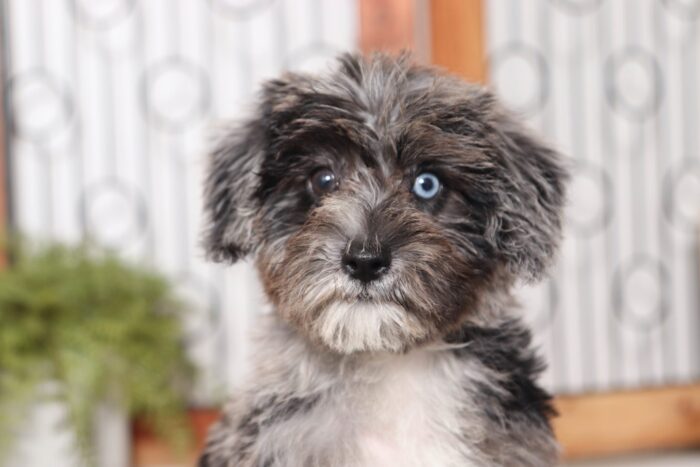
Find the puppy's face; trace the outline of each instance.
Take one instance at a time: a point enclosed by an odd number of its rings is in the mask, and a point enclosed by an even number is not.
[[[502,111],[488,92],[426,69],[379,55],[370,59],[345,56],[336,72],[322,79],[292,74],[266,85],[256,119],[223,137],[212,156],[205,194],[210,223],[206,239],[207,250],[215,259],[232,261],[252,252],[266,291],[278,312],[312,340],[342,353],[361,351],[400,351],[449,333],[471,312],[476,312],[484,296],[495,288],[508,287],[516,278],[534,279],[540,276],[555,250],[559,235],[564,174],[554,153],[532,139]]]

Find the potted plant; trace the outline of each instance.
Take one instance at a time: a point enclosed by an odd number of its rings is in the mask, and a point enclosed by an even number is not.
[[[183,448],[189,438],[185,420],[185,399],[193,368],[183,349],[180,314],[183,310],[168,281],[154,271],[130,264],[103,250],[87,245],[72,247],[55,245],[29,246],[25,243],[11,249],[12,264],[0,272],[0,465],[11,456],[17,456],[18,433],[41,431],[26,425],[36,418],[36,408],[60,406],[53,417],[60,416],[64,423],[51,429],[62,431],[74,445],[76,455],[84,465],[115,465],[114,459],[120,456],[129,461],[123,451],[100,456],[98,447],[105,421],[120,420],[127,434],[121,437],[128,443],[129,418],[136,415],[148,421],[156,432]],[[121,438],[112,431],[107,444],[111,444]]]

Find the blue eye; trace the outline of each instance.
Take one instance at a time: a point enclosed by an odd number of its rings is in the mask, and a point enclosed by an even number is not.
[[[439,192],[441,187],[440,181],[436,175],[428,172],[423,172],[417,176],[414,182],[412,192],[418,197],[425,200],[429,200],[435,198]]]

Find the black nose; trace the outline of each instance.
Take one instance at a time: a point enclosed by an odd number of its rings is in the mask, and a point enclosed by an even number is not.
[[[389,269],[391,262],[391,254],[388,248],[381,246],[367,246],[364,242],[358,241],[352,241],[342,257],[342,261],[343,267],[347,274],[353,278],[363,282],[368,283],[377,279],[385,273]]]

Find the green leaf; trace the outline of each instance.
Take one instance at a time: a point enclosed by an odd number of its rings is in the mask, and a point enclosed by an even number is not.
[[[53,395],[69,407],[68,426],[75,433],[79,449],[88,464],[94,459],[92,434],[94,415],[100,404],[108,402],[116,405],[132,416],[144,417],[156,432],[182,448],[191,440],[185,421],[186,396],[194,375],[193,366],[185,352],[180,318],[184,308],[167,279],[157,272],[120,259],[112,253],[87,244],[72,247],[57,245],[33,245],[21,240],[11,245],[12,266],[0,272],[0,459],[8,452],[18,420],[24,420],[29,406],[50,397],[37,390],[45,382],[56,382],[60,390]]]

